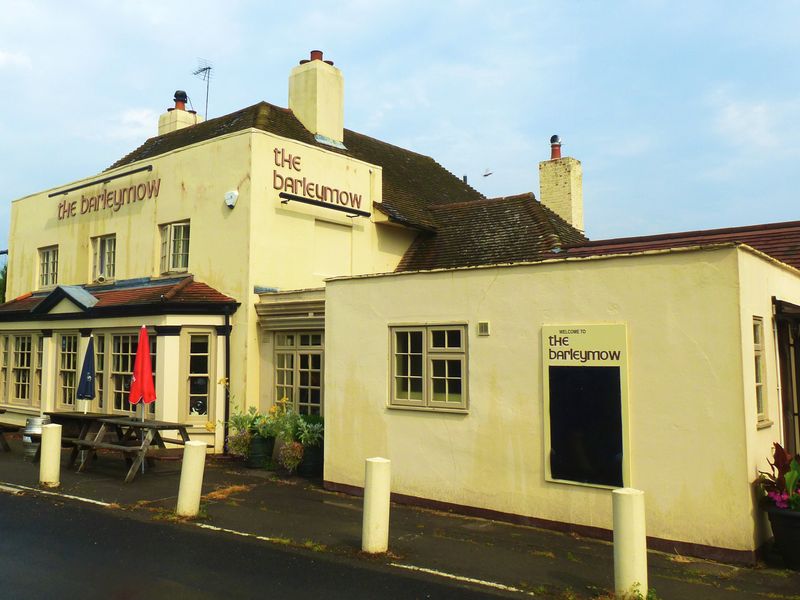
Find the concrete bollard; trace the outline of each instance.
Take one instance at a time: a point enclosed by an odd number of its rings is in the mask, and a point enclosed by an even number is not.
[[[621,596],[631,592],[635,587],[642,596],[646,597],[648,592],[647,558],[644,491],[631,488],[621,488],[612,491],[613,511],[613,526],[615,592]]]
[[[362,551],[369,553],[382,553],[388,550],[391,478],[390,471],[391,460],[378,457],[366,459],[362,532]]]
[[[198,514],[203,480],[206,454],[206,443],[198,441],[187,441],[184,449],[176,513],[180,516],[193,517]]]
[[[48,487],[58,487],[60,483],[61,441],[62,433],[62,426],[58,424],[48,424],[42,426],[40,456],[40,468],[39,481],[41,485]]]

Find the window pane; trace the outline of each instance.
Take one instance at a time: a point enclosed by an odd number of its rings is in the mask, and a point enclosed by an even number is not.
[[[399,353],[404,354],[408,353],[409,349],[408,339],[409,335],[408,332],[396,332],[396,352]]]
[[[442,348],[446,347],[446,332],[439,330],[432,332],[432,347],[437,348]]]
[[[460,348],[462,344],[461,343],[461,330],[459,329],[447,330],[447,348]]]
[[[418,332],[409,332],[411,351],[413,353],[422,353],[423,345],[423,332]]]
[[[447,375],[446,368],[446,361],[442,360],[432,360],[433,372],[433,377],[438,377],[443,378]]]
[[[191,377],[189,381],[190,381],[190,395],[202,395],[208,393],[208,377]]]
[[[195,354],[207,354],[209,349],[209,343],[208,336],[202,335],[192,335],[190,341],[190,353]]]
[[[189,364],[190,373],[197,374],[204,374],[208,373],[208,356],[204,355],[192,355],[190,358],[190,366]]]
[[[410,368],[410,375],[422,377],[423,360],[421,355],[413,355],[409,358],[411,359]]]

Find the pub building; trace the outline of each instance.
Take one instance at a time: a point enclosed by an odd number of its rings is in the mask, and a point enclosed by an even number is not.
[[[263,102],[205,122],[185,106],[186,94],[176,91],[175,106],[159,117],[158,133],[101,173],[12,202],[6,303],[0,306],[0,407],[18,424],[41,411],[83,410],[75,396],[78,372],[91,335],[94,341],[98,393],[87,409],[111,415],[133,415],[127,400],[138,328],[147,324],[158,401],[148,407],[150,418],[186,423],[192,439],[204,439],[217,453],[225,450],[226,418],[234,408],[265,410],[285,396],[299,413],[325,415],[325,486],[358,494],[366,456],[391,458],[393,496],[403,501],[608,538],[612,527],[610,490],[623,485],[645,490],[649,544],[672,551],[749,563],[770,534],[751,485],[775,442],[799,449],[796,342],[800,331],[800,222],[588,242],[584,234],[581,162],[561,155],[560,139],[552,137],[550,158],[539,163],[540,193],[488,199],[432,159],[344,128],[342,73],[316,50],[290,74],[288,109]]]

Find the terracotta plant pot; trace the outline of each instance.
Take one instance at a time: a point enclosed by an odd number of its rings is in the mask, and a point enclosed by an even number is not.
[[[786,568],[800,572],[800,512],[771,507],[767,511],[775,542],[775,547],[782,557]]]

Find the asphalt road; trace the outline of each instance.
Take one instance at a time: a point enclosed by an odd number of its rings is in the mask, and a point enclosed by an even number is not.
[[[175,599],[248,598],[285,599],[305,598],[390,599],[462,599],[496,597],[493,593],[435,579],[408,575],[390,568],[281,546],[173,523],[155,522],[131,517],[122,511],[55,499],[0,493],[0,598],[51,599]]]

